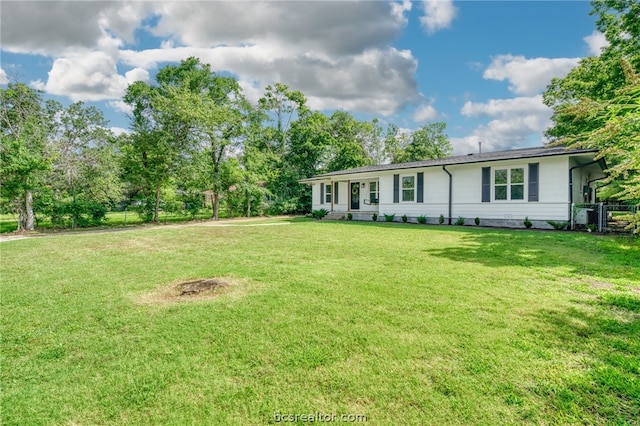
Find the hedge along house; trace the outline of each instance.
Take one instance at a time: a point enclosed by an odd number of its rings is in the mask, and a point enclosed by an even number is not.
[[[552,228],[546,221],[570,222],[573,214],[572,204],[595,202],[595,182],[605,177],[603,170],[607,167],[602,160],[595,160],[596,150],[567,150],[562,147],[549,148],[539,147],[506,151],[482,153],[406,163],[378,165],[331,172],[299,181],[312,186],[312,209],[328,209],[332,218],[342,218],[350,212],[355,220],[371,220],[374,214],[396,214],[396,220],[406,214],[413,223],[420,216],[425,216],[428,223],[437,223],[441,214],[445,217],[445,223],[451,224],[461,217],[470,225],[477,216],[484,226],[522,227],[526,216],[537,228]]]

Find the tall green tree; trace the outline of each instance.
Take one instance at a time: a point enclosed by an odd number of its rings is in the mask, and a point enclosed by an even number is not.
[[[398,150],[393,159],[394,163],[417,161],[432,159],[444,158],[451,155],[453,151],[448,138],[445,133],[446,123],[442,122],[437,122],[426,125],[412,133],[410,137],[410,142],[405,146],[404,150]]]
[[[50,168],[51,162],[46,150],[46,144],[50,130],[44,111],[40,93],[20,83],[9,83],[6,89],[0,87],[0,133],[1,137],[0,150],[0,193],[5,201],[10,204],[10,209],[18,214],[18,230],[33,230],[35,225],[35,219],[33,207],[34,197],[34,192],[43,185],[45,174]]]
[[[326,166],[326,171],[332,171],[341,170],[368,165],[372,163],[365,149],[365,140],[366,124],[358,121],[349,113],[344,111],[336,111],[330,118],[332,138],[331,143],[327,148],[330,158]]]
[[[640,3],[635,0],[594,0],[592,4],[592,14],[597,16],[596,25],[598,30],[604,34],[608,43],[600,55],[583,59],[565,78],[553,80],[544,95],[544,102],[553,108],[553,125],[547,132],[553,145],[566,145],[573,148],[595,148],[600,150],[599,156],[606,158],[608,165],[608,182],[621,189],[612,197],[633,201],[640,199],[640,144],[638,140],[640,115],[638,108],[638,74],[640,70]]]
[[[149,211],[152,220],[157,222],[163,187],[169,184],[187,157],[186,154],[193,144],[191,128],[193,124],[175,107],[176,95],[186,92],[199,93],[210,84],[210,73],[203,70],[202,64],[195,58],[189,58],[178,65],[170,65],[161,69],[156,76],[156,84],[152,85],[139,81],[129,86],[123,100],[132,107],[131,125],[133,133],[130,137],[122,139],[123,167],[126,178],[136,185],[136,190],[143,196],[146,206],[153,206]]]
[[[253,146],[264,155],[263,160],[267,161],[272,172],[266,186],[270,199],[269,212],[273,214],[282,214],[303,211],[304,207],[299,202],[307,188],[303,188],[297,181],[300,177],[300,169],[306,167],[295,162],[302,159],[295,150],[292,140],[292,133],[300,134],[301,129],[296,127],[298,121],[307,119],[311,112],[306,105],[306,97],[299,91],[292,90],[286,85],[279,82],[274,85],[266,87],[264,96],[258,102],[259,111],[262,115],[263,121],[260,138],[255,140]],[[295,141],[296,146],[300,146],[299,141]]]
[[[213,195],[213,206],[212,217],[217,220],[219,216],[220,195],[227,189],[222,179],[224,164],[229,158],[230,151],[234,149],[240,149],[242,140],[245,135],[250,106],[242,94],[242,90],[234,78],[217,75],[211,71],[209,65],[195,62],[189,65],[193,68],[191,72],[183,74],[184,81],[177,87],[172,89],[168,98],[171,102],[161,107],[166,110],[173,112],[181,122],[189,124],[189,132],[192,138],[197,143],[195,147],[206,151],[210,159],[209,169],[210,175],[210,189]]]
[[[49,179],[53,186],[57,206],[66,205],[74,228],[81,216],[91,215],[94,220],[101,220],[100,212],[106,212],[109,205],[120,198],[122,194],[118,170],[118,160],[112,143],[113,135],[107,128],[107,123],[101,112],[94,107],[87,107],[81,102],[74,103],[65,109],[57,102],[48,101],[47,105],[48,117],[52,130],[49,144],[53,162],[53,167]]]

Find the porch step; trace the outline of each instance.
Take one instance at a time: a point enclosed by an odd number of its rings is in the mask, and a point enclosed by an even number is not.
[[[351,212],[353,220],[360,221],[371,221],[373,212]],[[348,212],[331,212],[324,216],[323,220],[346,220],[347,218]]]
[[[323,220],[345,220],[347,214],[343,212],[329,212],[325,217],[324,215]]]

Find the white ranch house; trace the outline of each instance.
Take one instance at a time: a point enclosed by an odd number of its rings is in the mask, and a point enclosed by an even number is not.
[[[473,224],[474,218],[479,217],[482,225],[489,226],[522,227],[526,216],[538,228],[551,228],[547,221],[571,221],[572,204],[595,202],[595,182],[604,178],[605,161],[594,159],[597,150],[567,150],[561,147],[550,148],[540,147],[506,151],[482,153],[406,163],[378,165],[332,172],[299,181],[312,186],[312,209],[328,209],[332,218],[343,218],[350,212],[355,220],[372,220],[372,214],[395,214],[398,221],[402,215],[407,215],[412,223],[421,215],[427,216],[427,223],[437,223],[441,213],[445,218],[445,223],[453,223],[462,216],[467,224]]]

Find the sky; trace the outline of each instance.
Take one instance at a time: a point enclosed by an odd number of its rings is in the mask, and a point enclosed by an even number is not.
[[[434,121],[444,121],[455,155],[476,152],[481,141],[483,152],[544,145],[544,130],[549,127],[552,111],[542,103],[542,93],[553,77],[563,78],[582,58],[598,54],[607,41],[595,29],[595,18],[589,15],[591,7],[587,1],[358,1],[27,1],[0,1],[0,86],[16,81],[26,84],[67,105],[78,100],[99,108],[117,134],[129,128],[128,107],[121,100],[128,85],[139,80],[152,83],[159,68],[194,56],[211,65],[215,72],[236,77],[248,99],[256,104],[267,85],[280,82],[306,95],[309,107],[330,114],[338,109],[350,112],[359,120],[379,119],[383,125],[394,123],[402,129],[415,130]]]

